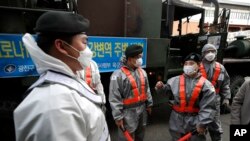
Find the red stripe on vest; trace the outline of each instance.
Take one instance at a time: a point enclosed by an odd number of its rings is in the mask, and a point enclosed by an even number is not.
[[[85,71],[85,80],[88,85],[91,86],[92,80],[92,74],[91,67],[90,66],[86,68]]]
[[[200,69],[201,75],[205,78],[207,78],[207,74],[204,66],[202,62],[200,65]]]
[[[199,112],[199,108],[195,108],[195,103],[198,98],[201,91],[203,85],[206,79],[204,77],[200,77],[200,78],[196,84],[194,88],[189,102],[187,106],[186,98],[185,83],[185,79],[184,75],[181,75],[180,78],[180,87],[179,89],[180,105],[173,105],[173,110],[175,110],[175,111],[183,113],[183,112],[192,113],[197,113]]]
[[[134,78],[131,74],[131,73],[126,67],[122,67],[121,69],[128,78],[132,87],[133,94],[134,94],[133,98],[124,99],[123,102],[124,105],[128,105],[140,102],[143,102],[147,100],[147,97],[145,91],[145,81],[142,70],[139,68],[137,69],[139,73],[141,86],[141,96],[138,88],[138,87]]]
[[[218,94],[220,90],[218,86],[217,88],[216,85],[218,79],[221,72],[221,68],[219,63],[217,62],[216,61],[215,66],[214,72],[211,82],[216,89],[216,94]],[[207,78],[207,74],[203,64],[202,62],[200,66],[200,71],[203,77]]]

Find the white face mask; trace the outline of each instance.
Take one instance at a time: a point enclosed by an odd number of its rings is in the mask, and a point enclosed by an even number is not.
[[[136,64],[135,65],[136,67],[140,67],[143,63],[143,62],[142,58],[140,58],[136,60]]]
[[[207,61],[213,61],[215,58],[215,53],[209,52],[211,53],[206,54],[205,57]]]
[[[93,52],[90,50],[88,46],[86,46],[86,47],[83,51],[79,51],[73,47],[74,46],[68,44],[68,43],[64,41],[65,44],[69,46],[73,49],[79,53],[79,57],[77,58],[73,57],[69,55],[66,56],[68,56],[78,61],[79,61],[79,62],[81,65],[83,69],[84,69],[90,66],[90,62],[91,62],[93,56]]]
[[[195,66],[193,64],[192,66],[188,65],[186,66],[184,66],[183,70],[186,75],[192,75],[198,71],[195,70]]]
[[[90,50],[88,46],[84,49],[84,50],[79,52],[80,55],[79,56],[77,59],[80,63],[83,69],[84,69],[90,66],[90,62],[91,62],[93,56],[93,52]]]

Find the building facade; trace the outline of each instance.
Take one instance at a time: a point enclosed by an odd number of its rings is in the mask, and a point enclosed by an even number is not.
[[[228,35],[229,40],[235,40],[233,39],[235,35],[245,35],[250,37],[249,35],[250,29],[250,1],[248,0],[218,0],[219,6],[219,15],[220,15],[223,8],[230,9],[230,16],[228,30],[229,34]],[[205,9],[205,26],[208,26],[212,24],[214,19],[214,15],[215,7],[213,3],[203,3],[203,0],[181,0],[184,2],[190,3],[197,6],[201,7]],[[193,33],[198,32],[198,27],[197,29],[199,18],[200,20],[200,15],[197,15],[192,17],[188,20],[190,21],[183,24],[183,33],[187,34],[191,32]],[[178,34],[175,28],[177,28],[177,23],[174,24],[173,34],[176,35]]]

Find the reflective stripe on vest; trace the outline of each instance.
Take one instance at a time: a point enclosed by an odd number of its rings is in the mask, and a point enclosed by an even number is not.
[[[221,70],[220,64],[217,62],[215,64],[215,68],[213,76],[211,82],[216,89],[216,95],[217,94],[218,94],[220,90],[219,87],[216,88],[216,83],[219,77]],[[202,62],[200,66],[200,71],[203,77],[207,78],[207,74],[204,66]]]
[[[194,88],[189,102],[187,106],[186,98],[185,83],[185,79],[184,75],[181,75],[180,78],[180,84],[179,93],[180,101],[180,105],[173,105],[173,110],[174,110],[181,113],[185,112],[190,113],[197,113],[199,112],[199,108],[195,108],[195,103],[198,98],[201,91],[203,85],[206,79],[204,77],[200,77],[200,78],[196,84]]]
[[[145,81],[143,73],[141,69],[139,68],[137,69],[139,73],[141,88],[141,96],[138,88],[138,87],[136,83],[136,81],[132,75],[131,74],[131,73],[127,68],[123,67],[121,69],[128,78],[132,87],[133,94],[134,94],[133,98],[124,99],[123,102],[124,105],[128,105],[133,104],[140,102],[143,102],[147,100],[147,97],[145,93]]]
[[[91,66],[90,66],[86,68],[85,71],[85,80],[88,85],[91,86],[92,80],[92,75]]]

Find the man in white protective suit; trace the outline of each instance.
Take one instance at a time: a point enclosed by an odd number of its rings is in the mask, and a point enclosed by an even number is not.
[[[42,14],[37,21],[35,30],[38,34],[36,42],[31,35],[27,33],[23,36],[22,40],[32,59],[40,76],[38,80],[29,88],[27,92],[28,94],[18,107],[14,110],[14,121],[15,125],[16,141],[109,141],[110,138],[105,117],[101,107],[104,105],[102,97],[94,92],[77,74],[77,72],[89,66],[92,57],[92,53],[87,45],[87,37],[86,32],[89,26],[89,21],[80,15],[68,12],[50,12],[52,11]]]

